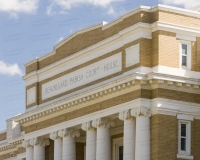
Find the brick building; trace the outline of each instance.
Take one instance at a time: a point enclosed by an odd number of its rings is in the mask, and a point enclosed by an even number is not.
[[[25,113],[18,115],[7,120],[7,130],[0,132],[0,160],[85,160],[165,160],[200,159],[200,88],[200,14],[198,6],[191,10],[162,5],[158,5],[151,7],[141,6],[124,14],[119,18],[111,22],[102,22],[77,31],[54,47],[53,51],[25,64],[26,74],[23,78],[26,83],[26,106]]]

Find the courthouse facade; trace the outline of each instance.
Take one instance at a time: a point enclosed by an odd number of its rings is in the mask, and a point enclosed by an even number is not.
[[[200,38],[200,6],[189,10],[162,5],[157,5],[152,7],[141,6],[124,14],[119,18],[109,23],[104,22],[79,30],[55,46],[52,52],[26,63],[26,74],[23,78],[26,84],[26,107],[25,112],[7,120],[7,129],[0,132],[0,160],[129,160],[180,160],[187,159],[200,160],[200,154]]]

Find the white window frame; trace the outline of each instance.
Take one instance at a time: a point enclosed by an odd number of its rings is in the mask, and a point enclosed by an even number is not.
[[[181,40],[180,39],[179,48],[179,56],[180,68],[186,70],[191,70],[192,58],[191,60],[192,52],[191,41]],[[187,66],[182,66],[182,44],[188,45],[187,46]]]
[[[113,156],[112,160],[119,160],[119,147],[123,146],[123,137],[118,138],[114,139],[113,140]]]
[[[179,155],[183,155],[190,156],[191,152],[191,121],[179,120],[178,135],[178,153]],[[182,151],[181,148],[181,124],[186,124],[186,151]]]

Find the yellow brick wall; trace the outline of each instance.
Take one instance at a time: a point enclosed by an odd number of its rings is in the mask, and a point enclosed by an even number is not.
[[[175,68],[179,68],[179,40],[176,39],[176,34],[174,33],[163,31],[155,31],[157,32],[153,32],[152,37],[153,37],[152,42],[152,67],[154,67],[158,65]]]
[[[174,116],[170,116],[166,115],[156,114],[151,117],[151,160],[175,160],[178,149],[178,145],[177,138],[178,134],[177,125],[177,118]]]
[[[159,21],[169,23],[185,26],[190,27],[196,28],[200,28],[200,19],[196,17],[193,17],[189,16],[176,13],[165,11],[163,11],[159,10],[159,14],[158,17]]]

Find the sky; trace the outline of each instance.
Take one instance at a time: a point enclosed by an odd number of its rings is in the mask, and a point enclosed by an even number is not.
[[[6,129],[6,120],[20,113],[25,113],[25,83],[22,78],[25,73],[25,69],[24,64],[36,57],[39,57],[53,50],[53,46],[61,41],[77,30],[103,21],[109,22],[117,18],[122,14],[141,5],[149,6],[153,6],[159,3],[184,8],[190,8],[200,4],[199,0],[139,0],[141,1],[135,0],[0,0],[0,131]]]

